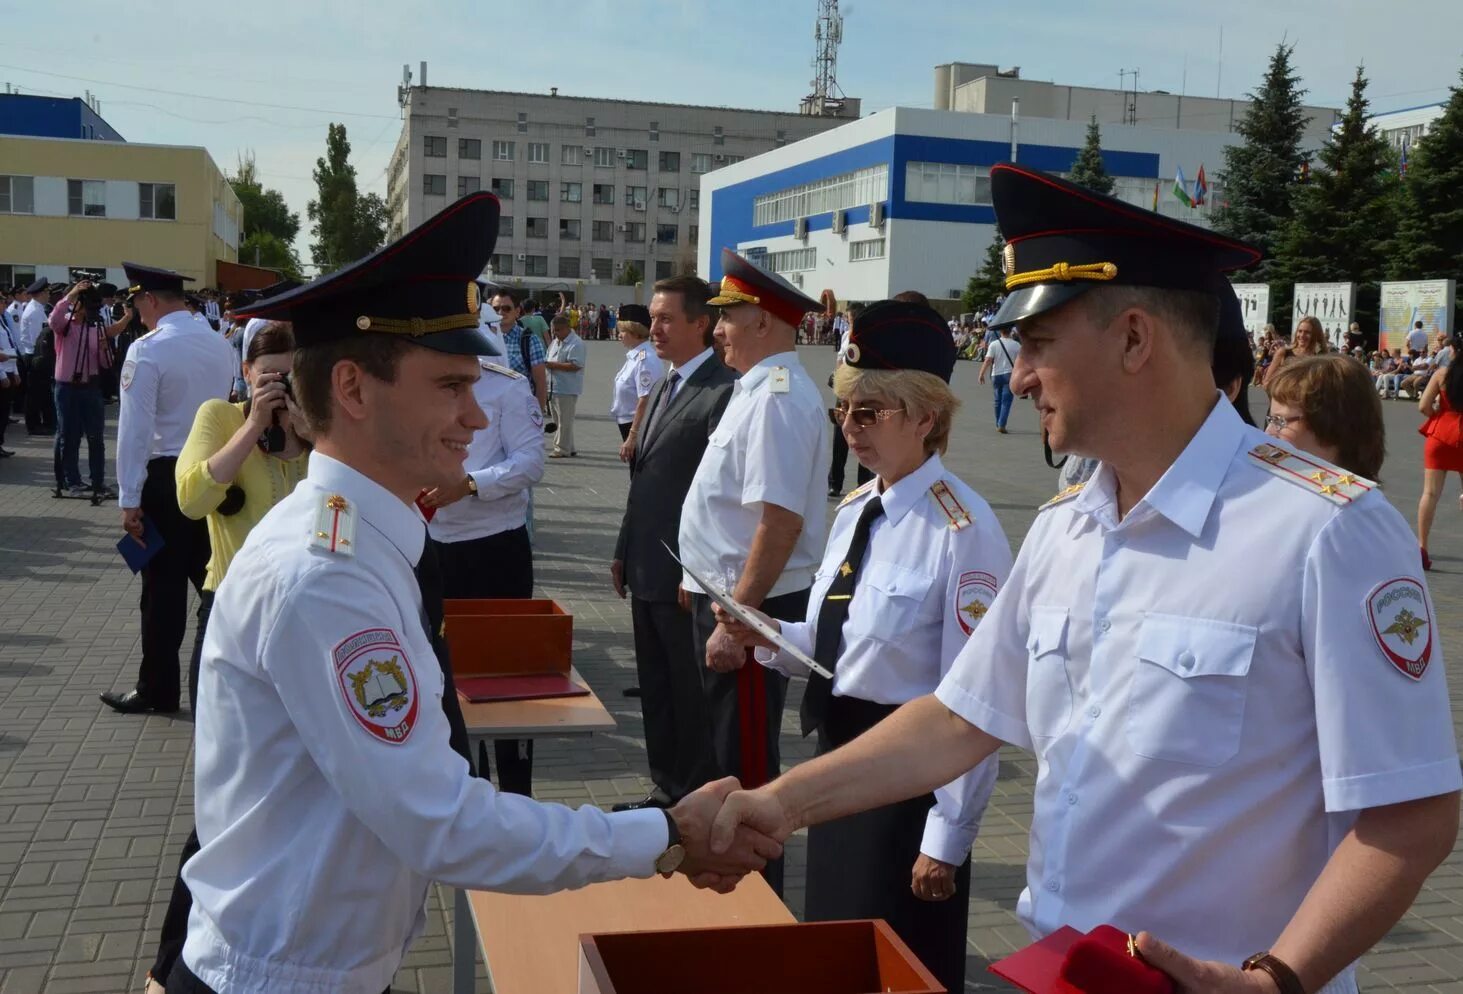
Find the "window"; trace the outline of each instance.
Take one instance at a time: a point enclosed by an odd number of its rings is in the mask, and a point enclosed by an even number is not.
[[[658,121],[652,121],[649,126],[648,133],[648,139],[654,142],[658,142],[660,138],[659,126]]]
[[[614,231],[614,222],[606,220],[597,220],[592,222],[592,240],[598,242],[609,242],[613,241]]]
[[[585,132],[585,137],[594,137],[596,133],[595,117],[591,116],[586,117]]]
[[[801,248],[791,250],[769,253],[767,257],[769,267],[775,272],[780,273],[810,271],[815,268],[817,260],[817,248]]]
[[[580,240],[582,227],[582,222],[577,219],[561,219],[559,222],[559,236],[561,240]]]
[[[849,242],[849,257],[851,262],[863,261],[873,259],[879,259],[885,257],[885,240],[881,238]]]
[[[726,165],[736,164],[742,162],[746,157],[742,155],[729,154],[724,156],[724,160]]]
[[[613,262],[611,258],[601,257],[596,257],[591,259],[591,272],[592,276],[599,280],[606,281],[611,280],[613,273]]]
[[[622,226],[624,229],[624,240],[628,243],[643,243],[646,238],[646,224],[643,222],[630,222]]]
[[[581,146],[566,144],[561,147],[561,165],[578,166],[582,165],[582,154],[583,150]]]
[[[513,275],[513,255],[505,253],[503,254],[494,254],[490,260],[490,265],[492,270],[495,275]]]
[[[548,219],[544,217],[531,217],[527,219],[527,228],[526,233],[529,238],[548,238]]]
[[[611,147],[595,147],[593,155],[593,163],[595,167],[613,167],[615,164],[615,149]]]
[[[657,201],[660,207],[675,210],[679,208],[680,202],[680,190],[677,188],[669,188],[663,187],[658,189]]]
[[[29,176],[0,176],[0,213],[30,214],[34,212],[34,178]],[[9,280],[1,282],[15,284]]]
[[[888,197],[887,164],[875,166],[770,193],[754,198],[754,225],[767,225],[883,201]]]
[[[527,183],[527,199],[530,201],[547,201],[549,198],[549,182],[545,180],[529,180]]]
[[[691,189],[688,193],[688,207],[693,210],[699,209],[699,189]]]
[[[709,172],[712,168],[712,157],[710,153],[693,153],[691,156],[691,171],[694,173],[704,173]]]
[[[27,285],[35,281],[36,276],[34,265],[20,265],[0,264],[0,284],[7,287],[17,285]]]
[[[699,243],[699,225],[693,224],[689,226],[688,240],[690,244],[695,245]]]
[[[779,129],[776,133],[776,143],[777,147],[782,147],[786,145],[787,140],[786,135],[786,131]]]
[[[176,188],[174,184],[139,183],[139,217],[145,219],[176,220]]]
[[[518,112],[517,117],[516,130],[520,133],[527,133],[527,116],[526,112]]]
[[[482,143],[480,139],[459,139],[458,144],[458,155],[460,159],[481,160]]]
[[[602,204],[613,205],[615,201],[614,194],[614,186],[611,184],[593,184],[592,195],[594,204]]]
[[[983,166],[950,163],[910,162],[906,164],[906,199],[915,202],[967,205],[991,205],[989,169]]]
[[[525,262],[524,274],[530,276],[548,276],[548,257],[544,255],[526,255]]]
[[[513,217],[510,215],[500,215],[499,224],[499,237],[510,237],[513,233]]]
[[[576,182],[565,182],[561,184],[561,202],[576,203],[582,203],[582,183]]]
[[[72,216],[106,217],[105,198],[105,182],[98,180],[68,180],[68,214]]]
[[[527,161],[531,163],[541,163],[546,164],[549,160],[549,151],[550,147],[548,143],[529,142],[528,149]]]
[[[578,278],[581,274],[581,259],[576,256],[560,256],[558,263],[558,276],[561,278]]]
[[[681,156],[679,152],[673,152],[661,151],[659,154],[659,170],[662,172],[679,172],[681,168]]]
[[[447,155],[447,138],[444,136],[436,136],[426,135],[424,138],[424,151],[426,157],[441,157],[445,158]]]
[[[514,182],[511,178],[494,178],[490,180],[490,189],[495,195],[504,200],[513,198]]]
[[[445,195],[447,191],[446,174],[423,174],[423,193],[430,195]]]
[[[655,277],[657,280],[670,279],[674,274],[673,263],[669,261],[657,261]]]
[[[454,107],[447,107],[447,127],[450,129],[455,129],[459,127],[458,112],[458,108]]]
[[[626,149],[626,168],[636,170],[644,170],[648,169],[648,151],[643,149]]]
[[[714,126],[713,143],[718,146],[724,145],[724,132],[722,126]]]
[[[643,281],[644,275],[646,268],[643,261],[637,259],[635,260],[625,260],[622,264],[622,272],[633,268],[636,275],[636,282]]]
[[[457,183],[457,196],[461,197],[469,194],[478,192],[481,188],[481,182],[479,177],[475,176],[459,176]]]
[[[647,187],[643,186],[627,186],[625,189],[625,205],[632,206],[637,209],[644,210],[647,199]]]
[[[673,245],[678,243],[678,227],[673,224],[670,225],[662,224],[657,226],[656,241],[660,244]]]
[[[515,157],[515,143],[512,141],[493,140],[492,145],[492,155],[495,160],[506,161],[513,161]]]

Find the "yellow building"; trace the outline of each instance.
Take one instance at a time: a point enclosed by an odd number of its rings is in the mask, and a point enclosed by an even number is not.
[[[238,246],[243,220],[242,204],[206,150],[199,147],[152,145],[127,142],[0,135],[0,284],[26,283],[41,276],[57,282],[71,280],[77,270],[105,271],[107,280],[125,286],[122,260],[173,269],[197,281],[194,287],[217,286],[217,262],[238,262]]]

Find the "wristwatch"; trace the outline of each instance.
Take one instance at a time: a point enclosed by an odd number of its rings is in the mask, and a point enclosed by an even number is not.
[[[1242,965],[1243,971],[1259,970],[1269,975],[1275,982],[1280,994],[1306,994],[1305,989],[1295,972],[1285,963],[1267,951],[1263,951],[1253,955],[1245,960]]]
[[[470,474],[466,476],[466,484],[470,495],[474,496],[478,496],[479,491],[478,486],[474,478]]]
[[[657,873],[664,874],[670,874],[676,871],[684,861],[686,853],[681,841],[679,830],[670,811],[666,809],[662,809],[668,825],[668,847],[655,859],[654,868]]]

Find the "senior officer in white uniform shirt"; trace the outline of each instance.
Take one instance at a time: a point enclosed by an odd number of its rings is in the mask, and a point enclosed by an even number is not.
[[[625,359],[613,381],[610,415],[616,422],[622,441],[619,453],[622,462],[631,462],[643,431],[651,393],[664,374],[664,366],[649,339],[651,319],[648,308],[643,305],[629,304],[621,306],[617,328],[619,339],[626,349]]]
[[[908,701],[933,691],[1006,580],[1012,563],[1009,543],[988,503],[941,464],[958,401],[948,386],[957,351],[941,316],[926,305],[894,300],[875,303],[855,317],[844,363],[835,373],[836,410],[845,438],[878,478],[850,493],[838,508],[804,622],[770,622],[786,639],[834,674],[831,683],[743,627],[732,628],[757,646],[756,661],[790,675],[808,675],[801,708],[803,734],[817,730],[820,756],[850,741]],[[948,991],[964,991],[971,848],[997,777],[995,756],[932,793],[811,828],[807,842],[806,921],[882,918],[888,922]]]
[[[144,539],[146,521],[156,527],[164,545],[142,570],[141,613],[141,662],[135,688],[124,693],[104,692],[100,699],[118,713],[173,712],[180,708],[179,650],[185,634],[189,584],[201,594],[211,550],[205,521],[186,518],[178,507],[174,470],[199,408],[210,399],[228,400],[236,370],[233,348],[198,315],[188,312],[183,301],[183,283],[191,279],[170,271],[124,262],[134,306],[150,332],[131,344],[120,373],[120,404],[116,460],[123,530],[139,543]]]
[[[681,559],[710,582],[726,584],[740,602],[787,621],[803,619],[814,571],[821,558],[827,513],[822,474],[830,459],[830,428],[820,392],[803,368],[795,351],[796,329],[804,314],[821,306],[773,273],[764,272],[729,250],[723,250],[721,292],[708,302],[723,309],[714,335],[724,343],[726,365],[740,373],[727,408],[710,439],[688,493],[678,535]],[[707,668],[703,673],[715,757],[723,772],[754,786],[776,776],[780,768],[779,736],[787,679],[779,673],[747,664],[748,651],[713,618],[710,600],[688,574],[681,585],[691,593],[694,646],[704,649]],[[775,888],[780,887],[780,864],[767,876]]]
[[[1226,270],[1253,264],[1259,254],[1245,246],[1012,164],[992,168],[993,200],[1006,246],[1007,297],[995,324],[1019,323],[1023,341],[1012,388],[1031,395],[1054,447],[1103,461],[1090,483],[1053,500],[1037,518],[1003,589],[934,696],[917,699],[845,749],[800,767],[762,791],[732,795],[717,828],[748,823],[777,834],[929,789],[1009,742],[1034,752],[1039,763],[1027,881],[1017,912],[1033,935],[1108,923],[1139,935],[1137,950],[1187,992],[1355,992],[1352,964],[1395,924],[1456,840],[1460,773],[1434,611],[1406,523],[1373,484],[1281,445],[1244,424],[1213,383],[1210,361]]]
[[[475,277],[493,252],[499,201],[485,192],[459,200],[391,246],[298,290],[251,306],[246,315],[291,321],[297,338],[293,390],[315,437],[309,476],[254,529],[217,592],[202,655],[195,769],[195,807],[201,848],[182,871],[194,900],[182,956],[168,977],[169,994],[316,994],[380,994],[423,926],[429,882],[534,894],[681,867],[722,888],[764,861],[748,846],[734,861],[705,861],[710,814],[732,781],[712,785],[672,810],[606,814],[593,807],[572,810],[494,791],[453,749],[447,708],[451,692],[433,648],[442,611],[435,580],[419,567],[427,531],[413,503],[422,491],[458,480],[473,434],[487,425],[471,388],[481,374]]]

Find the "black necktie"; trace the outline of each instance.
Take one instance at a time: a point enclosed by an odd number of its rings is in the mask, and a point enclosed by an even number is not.
[[[846,554],[823,599],[818,616],[813,658],[828,671],[835,672],[842,629],[847,618],[859,571],[867,550],[872,523],[884,512],[880,498],[876,495],[865,504],[858,520]],[[810,672],[800,711],[802,736],[810,734],[824,719],[832,693],[832,680]]]
[[[444,683],[442,705],[450,730],[450,744],[455,751],[471,764],[472,760],[466,728],[455,689],[444,631],[444,608],[440,567],[435,546],[430,537],[425,537],[421,558],[414,571],[417,579],[422,600],[422,623],[441,668]]]
[[[643,439],[640,447],[642,451],[653,435],[654,430],[672,400],[672,395],[680,378],[679,372],[672,370],[666,377],[664,385],[657,399],[657,403],[649,414]]]

